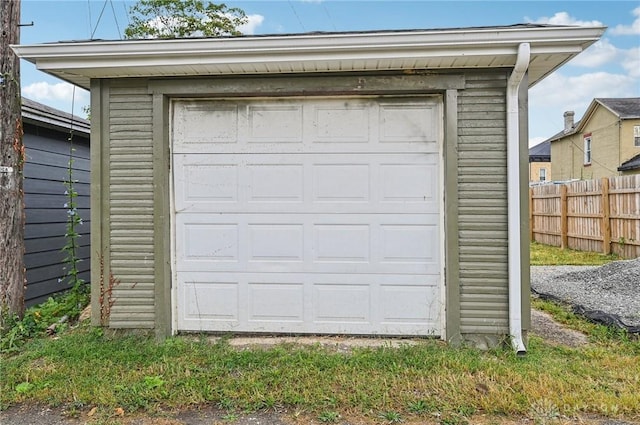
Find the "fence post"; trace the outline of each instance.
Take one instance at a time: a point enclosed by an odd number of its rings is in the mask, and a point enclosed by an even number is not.
[[[561,249],[568,249],[568,217],[567,194],[567,185],[563,184],[560,188],[560,196],[561,230]]]
[[[602,206],[601,204],[602,216],[602,223],[601,227],[603,244],[603,253],[607,255],[611,253],[611,236],[610,213],[609,190],[610,185],[609,178],[603,176],[602,180],[602,194],[601,198]]]
[[[533,198],[533,188],[529,187],[529,223],[530,241],[533,242],[534,240],[534,227],[533,229],[534,221],[534,214],[533,207],[534,209]]]

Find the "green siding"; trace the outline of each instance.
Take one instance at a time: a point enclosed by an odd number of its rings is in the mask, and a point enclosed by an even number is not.
[[[110,272],[121,282],[113,290],[114,303],[111,309],[109,326],[115,328],[151,328],[155,327],[154,276],[154,198],[152,117],[152,96],[148,94],[146,84],[140,80],[129,82],[116,80],[111,82],[109,97],[110,114],[108,118],[109,138],[109,173],[110,189],[108,206],[110,226],[109,239],[110,253]]]
[[[459,92],[458,105],[458,211],[460,314],[460,331],[466,338],[471,334],[499,335],[508,333],[508,287],[507,226],[506,131],[506,94],[507,72],[489,73],[475,72],[466,74],[466,89]]]
[[[264,95],[275,95],[268,89],[280,80],[241,80],[161,80],[150,82],[140,79],[95,82],[92,108],[100,111],[94,118],[92,138],[97,136],[99,151],[94,157],[93,206],[97,210],[92,229],[95,246],[101,246],[105,274],[111,273],[121,282],[113,292],[114,301],[109,326],[116,328],[155,328],[159,336],[169,334],[171,329],[169,224],[168,153],[168,94],[214,94],[228,90],[239,92],[259,83]],[[508,332],[508,296],[506,144],[506,90],[508,71],[470,71],[457,80],[465,87],[443,87],[446,111],[444,159],[447,188],[445,192],[447,308],[447,339],[456,343],[460,338],[491,345]],[[99,256],[92,262],[94,286],[99,280]],[[339,77],[347,84],[352,77]],[[317,84],[328,79],[315,77]],[[388,87],[380,93],[394,92]],[[94,294],[94,307],[99,307]]]

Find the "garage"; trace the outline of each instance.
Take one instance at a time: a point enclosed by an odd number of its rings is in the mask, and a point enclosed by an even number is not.
[[[441,335],[441,297],[442,273],[440,155],[442,132],[440,98],[399,98],[319,98],[260,100],[177,100],[173,102],[172,159],[174,172],[176,307],[179,331],[285,332],[396,335]]]
[[[389,335],[438,337],[450,343],[493,347],[509,341],[517,353],[524,353],[530,324],[528,216],[528,90],[599,39],[605,28],[518,24],[508,26],[196,38],[67,42],[13,47],[21,57],[34,63],[37,68],[91,91],[91,269],[93,325],[154,333],[160,338],[179,333]]]

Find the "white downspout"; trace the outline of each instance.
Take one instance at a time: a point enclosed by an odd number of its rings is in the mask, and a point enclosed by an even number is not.
[[[507,95],[507,155],[508,187],[508,264],[509,298],[509,329],[512,345],[518,355],[524,355],[526,351],[522,335],[522,322],[521,247],[521,220],[520,197],[520,148],[518,95],[521,82],[529,66],[530,58],[530,43],[521,43],[518,48],[517,59],[513,71],[508,80]]]

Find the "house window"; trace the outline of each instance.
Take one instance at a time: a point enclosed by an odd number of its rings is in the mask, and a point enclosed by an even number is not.
[[[546,181],[546,176],[547,172],[546,168],[541,168],[539,171],[539,181]]]
[[[591,164],[592,157],[591,156],[591,134],[589,134],[584,136],[584,164],[586,165]]]
[[[634,125],[634,146],[636,147],[640,147],[640,125],[636,125],[635,127]]]

